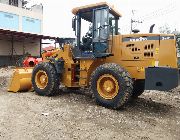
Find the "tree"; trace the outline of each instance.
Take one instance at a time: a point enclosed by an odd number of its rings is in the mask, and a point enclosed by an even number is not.
[[[180,34],[179,34],[177,35],[176,36],[176,40],[178,51],[179,55],[180,53]]]
[[[180,47],[180,34],[178,35],[176,35],[176,39],[179,49]]]
[[[176,38],[177,52],[178,62],[178,66],[180,69],[180,34],[178,34],[177,36],[176,34]]]
[[[178,53],[180,54],[180,32],[175,29],[171,34],[174,34],[176,38],[176,44],[177,42],[176,46],[177,44]],[[179,57],[180,55],[178,55]]]
[[[175,29],[176,30],[171,33],[174,34],[176,38],[176,44],[177,50],[178,64],[179,69],[180,67],[180,32]]]
[[[159,28],[159,32],[165,34],[170,34],[171,32],[170,26],[167,24],[164,25],[160,27]]]

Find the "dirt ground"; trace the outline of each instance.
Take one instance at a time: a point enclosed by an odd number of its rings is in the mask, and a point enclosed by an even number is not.
[[[71,93],[65,92],[53,97],[42,97],[37,95],[33,92],[19,93],[8,93],[6,90],[7,82],[12,73],[11,69],[0,69],[0,139],[5,140],[13,139],[14,140],[63,140],[80,139],[84,140],[88,139],[97,140],[102,140],[117,139],[121,140],[125,139],[146,140],[180,140],[180,87],[170,92],[145,91],[138,99],[133,101],[123,110],[112,110],[96,105],[92,98],[82,91]]]

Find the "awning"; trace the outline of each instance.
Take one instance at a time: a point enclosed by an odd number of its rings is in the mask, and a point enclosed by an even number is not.
[[[37,39],[56,39],[56,37],[42,35],[30,33],[21,32],[8,30],[0,29],[0,35],[7,36],[8,37],[12,37],[24,39],[28,38]]]

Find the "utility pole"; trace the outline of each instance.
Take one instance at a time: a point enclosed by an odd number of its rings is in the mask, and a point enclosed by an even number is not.
[[[135,10],[132,10],[131,25],[130,34],[132,33],[133,27],[133,23],[142,23],[142,21],[136,20],[133,19]]]

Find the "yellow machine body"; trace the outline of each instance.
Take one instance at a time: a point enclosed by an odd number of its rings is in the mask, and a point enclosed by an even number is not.
[[[11,80],[10,81],[8,88],[8,91],[11,92],[25,91],[29,91],[32,87],[31,78],[33,68],[16,68],[14,72]]]
[[[123,42],[123,38],[141,38],[142,36],[151,37],[155,37],[160,38],[160,36],[166,37],[167,36],[168,38],[168,35],[152,34],[134,34],[130,35],[121,35],[113,36],[113,40],[110,39],[109,45],[111,43],[113,44],[112,49],[112,54],[114,55],[106,58],[96,59],[82,59],[75,61],[73,59],[72,51],[71,51],[73,46],[67,45],[64,46],[64,50],[60,50],[55,53],[51,57],[63,58],[65,62],[64,65],[64,72],[62,75],[62,81],[61,81],[65,86],[70,87],[77,87],[88,86],[90,77],[93,71],[99,66],[105,63],[114,63],[118,64],[128,71],[133,79],[140,80],[140,79],[144,80],[145,78],[145,68],[157,66],[166,67],[177,68],[177,57],[176,52],[175,39],[167,40],[156,40],[132,41],[134,40]],[[75,81],[74,78],[74,70],[77,68],[75,67],[79,67],[79,81]],[[50,61],[45,58],[42,59],[48,61]]]
[[[90,75],[95,68],[101,64],[105,63],[105,59],[83,59],[75,61],[74,62],[73,57],[72,50],[73,46],[66,44],[63,49],[59,49],[53,51],[57,53],[53,53],[53,55],[49,57],[46,57],[46,55],[43,55],[43,58],[44,62],[49,62],[49,60],[47,60],[51,57],[52,58],[54,57],[59,58],[63,58],[64,62],[64,71],[62,75],[62,78],[61,83],[62,83],[67,87],[78,87],[87,86],[89,81]],[[79,81],[75,81],[75,74],[74,72],[77,67],[79,67],[79,75],[78,75],[80,80]]]
[[[106,59],[106,62],[115,63],[119,64],[120,65],[126,69],[130,74],[132,78],[137,79],[145,79],[145,68],[150,67],[166,67],[177,68],[177,56],[176,45],[175,36],[174,39],[162,40],[165,38],[170,36],[166,34],[132,34],[130,35],[121,35],[113,36],[113,41],[110,42],[113,43],[112,50],[113,56]],[[155,40],[151,40],[151,38],[153,39]]]
[[[62,74],[62,78],[61,82],[67,87],[84,87],[89,85],[90,76],[95,69],[99,66],[105,63],[114,63],[118,64],[128,71],[133,79],[145,79],[145,68],[149,67],[160,66],[168,66],[172,68],[177,68],[177,61],[175,41],[174,39],[170,40],[151,40],[137,41],[130,40],[132,41],[123,42],[123,38],[140,37],[144,36],[149,37],[153,36],[160,37],[160,34],[134,34],[130,35],[121,35],[113,36],[113,41],[111,38],[109,44],[112,43],[112,52],[113,56],[105,58],[97,59],[82,59],[75,61],[73,60],[72,47],[74,46],[69,45],[65,45],[63,50],[59,49],[55,50],[49,58],[52,57],[61,58],[65,61],[64,66],[64,73]],[[26,68],[28,69],[21,68],[17,69],[14,73],[12,80],[8,89],[8,91],[16,92],[28,90],[32,88],[31,81],[31,77],[33,68]],[[79,81],[75,81],[74,77],[75,77],[74,69],[75,69],[79,66]],[[43,55],[43,61],[47,62],[49,61],[45,55]],[[162,37],[167,36],[166,34]]]

